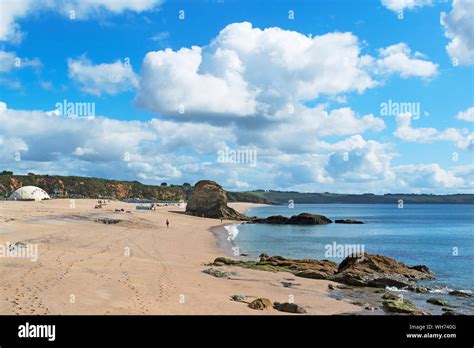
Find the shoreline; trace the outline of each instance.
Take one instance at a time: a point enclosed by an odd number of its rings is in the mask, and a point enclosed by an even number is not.
[[[216,245],[217,251],[225,254],[226,256],[236,258],[242,260],[254,260],[255,257],[235,255],[232,248],[238,245],[232,240],[228,241],[228,231],[225,227],[242,224],[242,222],[229,220],[224,220],[227,221],[211,227],[208,230],[212,233],[216,240]],[[253,208],[263,206],[272,206],[268,204],[253,203],[237,202],[232,202],[227,204],[233,208],[240,213],[247,215],[248,211]]]

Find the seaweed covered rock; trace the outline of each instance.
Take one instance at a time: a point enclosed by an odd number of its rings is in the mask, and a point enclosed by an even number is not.
[[[420,312],[416,306],[411,302],[408,300],[386,300],[384,301],[383,302],[383,306],[386,311],[393,313],[412,314],[417,315],[421,315],[425,313]]]
[[[415,281],[430,279],[434,278],[433,273],[425,266],[408,267],[403,263],[382,255],[365,254],[360,256],[354,256],[346,257],[339,265],[333,261],[312,259],[295,259],[285,258],[281,256],[271,256],[262,253],[259,261],[249,261],[237,260],[221,257],[215,259],[213,266],[237,266],[245,268],[268,271],[279,272],[289,272],[299,277],[317,279],[323,279],[330,280],[348,285],[384,288],[387,286],[393,286],[419,292],[428,292],[426,288],[417,286]]]
[[[337,263],[327,260],[305,259],[289,259],[278,256],[269,256],[265,254],[261,254],[260,257],[259,265],[270,265],[274,267],[279,268],[284,271],[288,271],[299,277],[317,279],[325,279],[330,276],[335,274],[337,270]]]
[[[434,305],[441,306],[449,306],[449,303],[447,301],[434,297],[432,297],[428,299],[427,298],[426,302]]]

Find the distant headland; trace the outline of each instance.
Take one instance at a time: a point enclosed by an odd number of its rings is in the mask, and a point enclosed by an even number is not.
[[[10,171],[5,170],[0,173],[0,198],[6,198],[18,188],[29,185],[39,187],[46,191],[52,198],[95,198],[124,200],[128,199],[139,199],[161,201],[187,201],[195,188],[189,183],[184,183],[180,185],[164,183],[157,185],[149,185],[134,181],[115,180],[91,177],[53,175],[29,173],[25,175],[17,175]],[[293,191],[259,190],[236,192],[226,191],[228,202],[242,202],[272,204],[309,204],[326,203],[369,204],[398,204],[400,200],[405,204],[474,204],[474,194],[450,194],[446,195],[424,194],[412,194],[394,193],[379,195],[368,193],[363,194],[317,193],[305,193]]]

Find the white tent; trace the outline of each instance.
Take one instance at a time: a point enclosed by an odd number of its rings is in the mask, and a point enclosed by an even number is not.
[[[46,192],[42,189],[38,187],[32,186],[27,186],[19,188],[10,195],[9,200],[30,200],[39,201],[47,199],[50,199],[50,197],[47,192]]]

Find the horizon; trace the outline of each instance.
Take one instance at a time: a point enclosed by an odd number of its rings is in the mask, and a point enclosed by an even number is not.
[[[280,1],[267,6],[269,2],[201,1],[186,3],[156,0],[125,0],[115,3],[99,0],[78,5],[74,0],[29,2],[6,0],[1,3],[4,18],[0,25],[0,166],[17,173],[44,172],[50,175],[83,176],[125,181],[138,181],[146,185],[193,183],[203,178],[215,181],[230,191],[240,192],[261,189],[312,193],[325,192],[344,194],[384,194],[395,191],[401,194],[474,194],[473,130],[474,114],[474,28],[474,2],[429,0],[416,2],[390,0],[319,2]]]

